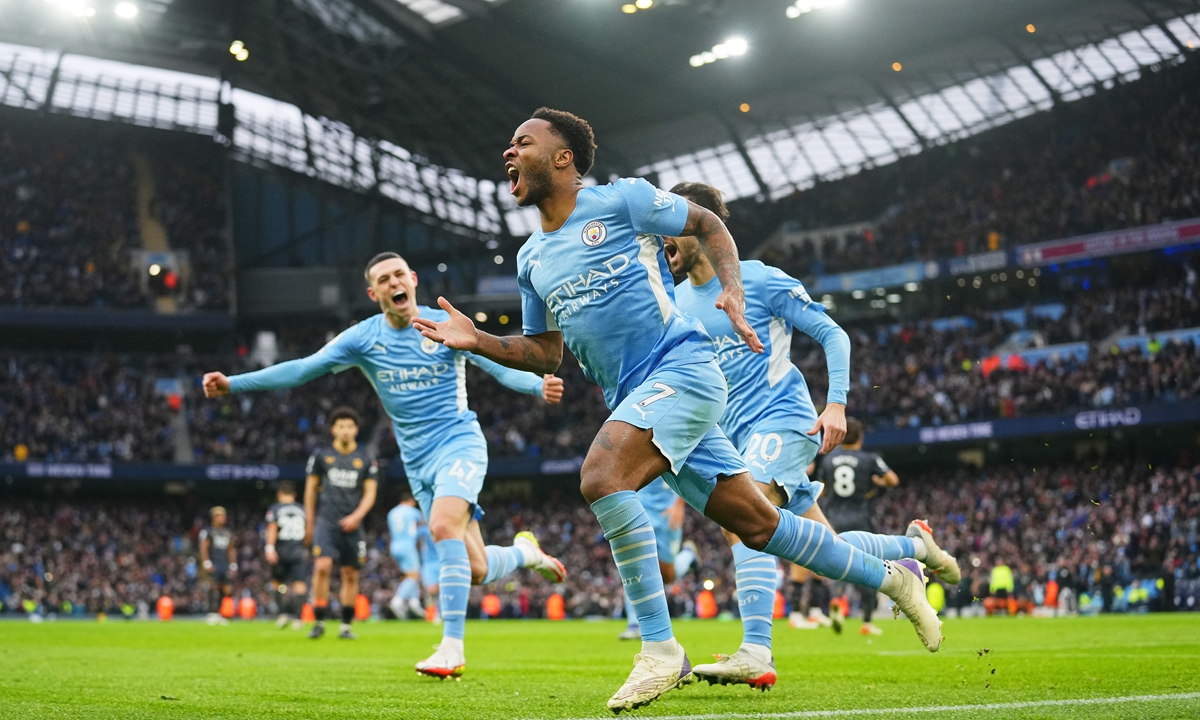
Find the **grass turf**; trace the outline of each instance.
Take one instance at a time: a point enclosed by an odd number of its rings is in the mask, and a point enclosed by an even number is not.
[[[604,703],[630,670],[637,644],[617,642],[618,622],[469,622],[467,630],[468,667],[461,683],[418,677],[412,667],[438,639],[439,629],[423,623],[358,623],[359,641],[308,640],[302,632],[276,630],[269,621],[236,622],[225,628],[178,620],[170,623],[110,621],[106,622],[0,623],[0,715],[9,718],[351,718],[581,718],[607,715]],[[772,692],[759,693],[742,686],[721,687],[698,683],[671,693],[635,716],[771,714],[826,710],[905,708],[1196,693],[1197,697],[1162,698],[1109,705],[1063,705],[922,713],[919,717],[1098,717],[1200,718],[1200,613],[1060,619],[993,618],[946,621],[943,652],[932,656],[923,650],[907,622],[882,622],[885,634],[867,640],[851,620],[843,637],[828,631],[797,631],[777,622],[775,655],[781,681]],[[677,622],[676,631],[694,663],[705,662],[712,652],[735,650],[741,635],[737,622]],[[869,717],[906,717],[912,713],[880,713]]]

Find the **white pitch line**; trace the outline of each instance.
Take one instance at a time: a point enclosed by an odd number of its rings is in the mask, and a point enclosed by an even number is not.
[[[737,719],[762,720],[777,718],[818,718],[962,712],[986,712],[1048,707],[1103,705],[1176,701],[1200,699],[1200,692],[1188,693],[1049,700],[967,705],[952,705],[913,707],[821,710],[768,713],[717,713],[690,715],[648,716],[645,720],[733,720]],[[591,718],[576,718],[571,720],[599,720],[604,717],[611,718],[611,716],[598,716]]]

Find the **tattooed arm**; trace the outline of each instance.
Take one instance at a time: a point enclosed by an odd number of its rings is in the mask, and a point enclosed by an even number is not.
[[[763,353],[763,345],[752,328],[747,322],[744,315],[745,299],[738,251],[731,234],[716,214],[690,201],[686,224],[680,236],[695,236],[699,241],[722,287],[722,291],[716,303],[716,307],[725,311],[737,333],[742,337],[753,352]]]
[[[562,332],[550,331],[535,335],[521,336],[495,336],[477,329],[471,319],[457,310],[444,298],[439,297],[438,303],[450,316],[446,321],[438,322],[418,316],[413,319],[413,324],[423,335],[452,349],[470,352],[511,368],[541,374],[554,373],[560,366],[563,355]]]

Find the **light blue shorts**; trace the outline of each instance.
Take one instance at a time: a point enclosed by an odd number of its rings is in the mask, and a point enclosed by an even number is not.
[[[801,515],[815,504],[824,484],[810,481],[806,471],[819,451],[819,445],[798,430],[773,428],[768,427],[753,427],[746,435],[746,440],[739,449],[756,482],[767,484],[774,484],[782,488],[787,499],[784,508],[797,515]]]
[[[473,516],[476,520],[483,515],[476,502],[483,485],[488,466],[486,441],[477,422],[472,423],[468,431],[437,440],[438,447],[418,461],[403,463],[410,487],[424,518],[428,523],[434,499],[442,497],[459,497],[470,503]]]
[[[403,546],[392,545],[390,549],[390,553],[399,566],[400,570],[404,573],[416,572],[420,569],[421,563],[418,551],[415,545],[401,545]]]
[[[665,364],[656,370],[621,402],[609,419],[623,421],[636,427],[653,430],[653,442],[670,464],[670,471],[662,476],[668,485],[691,506],[702,513],[718,477],[735,475],[747,470],[745,462],[716,424],[724,411],[727,399],[727,382],[716,360],[701,363]]]
[[[670,564],[674,563],[676,556],[682,547],[683,527],[671,529],[666,516],[658,512],[647,511],[655,537],[659,561]]]

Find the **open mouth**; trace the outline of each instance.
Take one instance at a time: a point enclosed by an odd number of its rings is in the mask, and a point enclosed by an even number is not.
[[[408,294],[403,291],[399,291],[392,296],[392,300],[394,305],[400,307],[408,302]]]
[[[510,163],[506,164],[506,171],[510,180],[510,194],[515,194],[520,176],[520,172],[513,164]]]

